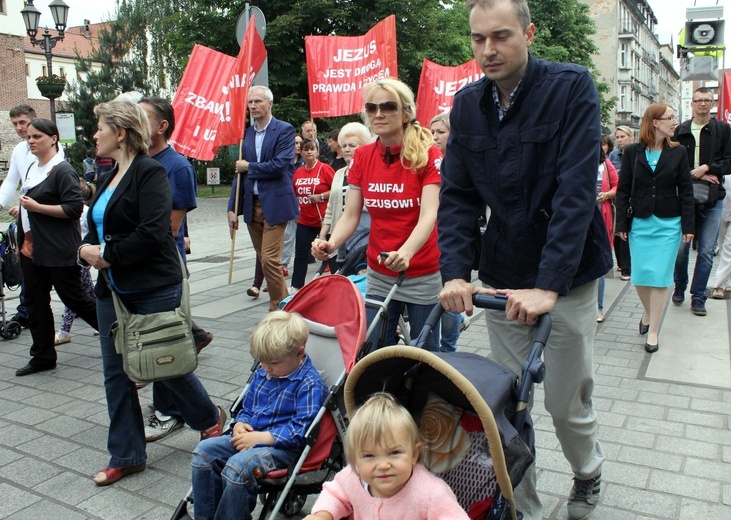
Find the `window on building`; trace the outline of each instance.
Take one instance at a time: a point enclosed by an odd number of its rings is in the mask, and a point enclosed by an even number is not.
[[[48,71],[46,66],[42,66],[42,74],[43,76],[47,76],[48,75]]]
[[[624,43],[620,45],[620,51],[619,62],[620,68],[627,68],[627,59],[628,45]]]
[[[26,76],[30,76],[30,67],[28,63],[25,63],[25,74]]]
[[[7,14],[5,3],[5,0],[0,0],[0,14]]]
[[[620,89],[620,108],[622,111],[626,111],[628,105],[627,104],[627,87],[626,85],[622,85]]]
[[[65,67],[60,67],[59,70],[59,75],[62,77],[66,77]]]

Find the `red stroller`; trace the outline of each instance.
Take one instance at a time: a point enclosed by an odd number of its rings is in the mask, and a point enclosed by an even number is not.
[[[260,499],[263,505],[259,518],[274,518],[281,509],[289,516],[298,513],[304,504],[308,494],[320,493],[323,483],[330,479],[344,466],[342,444],[346,428],[343,398],[343,388],[347,375],[352,369],[366,333],[365,307],[360,291],[344,276],[332,275],[319,278],[304,286],[285,306],[285,311],[300,313],[307,323],[310,335],[306,348],[307,352],[329,389],[328,395],[306,435],[306,445],[301,454],[289,468],[272,472],[266,475],[261,484]],[[171,520],[190,519],[186,506],[193,503],[191,489],[174,512]],[[231,408],[231,417],[236,417],[249,385],[247,385]],[[252,372],[259,366],[255,362]]]

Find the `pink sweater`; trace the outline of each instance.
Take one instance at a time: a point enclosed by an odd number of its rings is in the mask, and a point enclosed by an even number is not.
[[[372,497],[364,487],[360,479],[349,465],[337,474],[333,481],[325,483],[322,491],[312,509],[312,514],[323,510],[329,513],[336,519],[351,518],[355,520],[451,520],[469,520],[468,516],[459,505],[453,492],[444,481],[428,472],[424,466],[416,464],[412,476],[404,488],[397,495],[385,499]]]

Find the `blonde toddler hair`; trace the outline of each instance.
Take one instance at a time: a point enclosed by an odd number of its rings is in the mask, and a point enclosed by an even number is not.
[[[410,412],[397,401],[395,397],[387,393],[375,393],[354,414],[347,429],[345,447],[345,453],[347,461],[353,466],[358,454],[366,446],[382,446],[393,440],[398,433],[404,432],[409,436],[414,447],[422,443],[418,427]]]
[[[257,361],[265,363],[280,361],[284,356],[296,354],[299,348],[305,346],[309,332],[305,321],[299,314],[278,310],[269,313],[262,319],[253,331],[250,341],[250,353]]]

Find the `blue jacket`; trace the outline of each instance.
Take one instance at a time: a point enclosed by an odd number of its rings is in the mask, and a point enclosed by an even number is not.
[[[583,67],[546,62],[531,57],[514,102],[503,119],[499,120],[492,94],[493,82],[486,77],[465,87],[456,94],[451,116],[451,130],[445,160],[442,165],[442,182],[438,224],[441,272],[444,281],[455,279],[470,280],[472,262],[479,256],[479,279],[493,287],[514,289],[537,288],[568,294],[569,290],[603,276],[612,268],[611,255],[601,214],[596,203],[597,189],[596,185],[601,133],[598,95],[590,73]],[[477,218],[487,204],[492,212],[480,245]]]
[[[243,176],[243,189],[239,196],[239,206],[235,214],[244,216],[244,222],[248,224],[252,222],[253,209],[254,181],[258,181],[258,194],[266,223],[273,225],[280,224],[299,217],[299,207],[293,184],[295,144],[295,131],[291,125],[272,117],[266,131],[261,150],[261,161],[257,161],[255,141],[256,132],[254,126],[250,126],[245,133],[242,154],[243,159],[249,162],[249,170]],[[234,179],[227,211],[234,211],[238,174]]]

